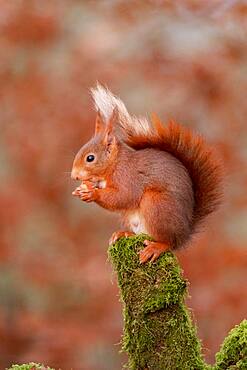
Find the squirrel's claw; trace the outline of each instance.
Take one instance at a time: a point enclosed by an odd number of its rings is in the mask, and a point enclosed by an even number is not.
[[[86,202],[91,202],[96,200],[97,198],[97,189],[93,188],[95,189],[89,190],[84,190],[84,189],[80,191],[78,195],[80,199]]]
[[[161,254],[169,249],[169,247],[167,244],[158,242],[154,242],[149,240],[145,240],[143,244],[147,246],[144,249],[139,252],[140,263],[142,264],[148,261],[149,259],[152,263],[153,262],[158,259],[158,258]]]
[[[87,192],[81,191],[79,195],[80,199],[86,202],[91,202],[95,200],[96,198],[94,192],[90,191],[91,192]]]
[[[110,245],[114,244],[117,240],[123,237],[129,237],[135,235],[135,233],[134,232],[126,231],[117,231],[113,233],[109,241],[109,245]]]
[[[79,196],[81,190],[81,186],[80,186],[76,188],[72,193],[73,196]]]

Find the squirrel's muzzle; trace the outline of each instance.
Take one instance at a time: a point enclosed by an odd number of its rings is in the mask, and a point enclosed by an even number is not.
[[[74,167],[71,172],[71,178],[74,180],[82,180],[80,181],[87,179],[88,175],[87,171],[79,169],[75,167]]]

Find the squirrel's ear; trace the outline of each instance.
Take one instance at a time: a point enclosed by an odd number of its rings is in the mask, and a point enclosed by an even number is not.
[[[95,135],[99,134],[99,133],[103,132],[104,128],[104,124],[102,115],[100,111],[101,110],[98,110],[95,123]]]
[[[109,146],[107,147],[112,147],[116,145],[116,138],[113,132],[114,125],[118,117],[118,111],[115,107],[110,118],[106,126],[106,128],[103,141],[105,145]]]

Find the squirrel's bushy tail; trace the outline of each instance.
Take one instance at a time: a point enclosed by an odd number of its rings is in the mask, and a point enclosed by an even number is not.
[[[172,121],[165,127],[155,115],[153,118],[153,125],[146,119],[133,116],[129,114],[123,102],[106,88],[98,84],[91,92],[93,97],[96,109],[101,111],[106,121],[110,118],[115,107],[118,112],[118,119],[117,124],[122,133],[123,140],[130,146],[135,149],[154,148],[168,152],[181,161],[187,170],[192,180],[195,201],[194,212],[194,229],[198,226],[205,217],[216,210],[221,201],[222,189],[222,168],[221,164],[213,150],[205,142],[202,137],[193,133],[188,129]]]
[[[198,226],[205,217],[217,209],[222,200],[222,186],[223,172],[221,163],[213,149],[209,147],[201,136],[194,133],[190,130],[172,121],[166,126],[163,125],[157,116],[153,116],[153,127],[150,126],[149,136],[145,133],[139,136],[128,134],[127,144],[136,149],[143,149],[149,147],[156,148],[168,152],[178,159],[184,166],[187,170],[192,180],[195,203],[194,209],[193,220],[194,229]]]

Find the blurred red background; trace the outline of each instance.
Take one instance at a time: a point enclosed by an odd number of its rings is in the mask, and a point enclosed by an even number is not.
[[[155,111],[165,121],[172,118],[199,131],[219,149],[226,166],[225,202],[220,212],[211,219],[204,233],[196,238],[192,247],[178,253],[185,275],[190,280],[190,297],[187,304],[192,308],[207,361],[212,362],[220,344],[230,328],[245,317],[247,305],[246,275],[247,211],[247,103],[247,6],[245,1],[138,1],[126,2],[122,0],[82,1],[8,1],[0,0],[0,176],[1,180],[0,201],[0,367],[5,368],[11,364],[31,361],[42,362],[61,369],[88,370],[120,370],[124,357],[118,354],[122,328],[121,307],[111,268],[107,260],[107,242],[111,232],[117,229],[117,218],[92,204],[87,205],[72,197],[71,193],[75,186],[70,179],[70,170],[74,154],[93,132],[94,114],[88,90],[98,80],[106,85],[123,99],[131,112],[141,114]]]

